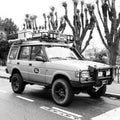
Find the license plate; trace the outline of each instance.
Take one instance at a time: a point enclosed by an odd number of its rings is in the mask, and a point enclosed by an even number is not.
[[[103,85],[108,83],[108,81],[107,80],[103,80],[102,83]]]

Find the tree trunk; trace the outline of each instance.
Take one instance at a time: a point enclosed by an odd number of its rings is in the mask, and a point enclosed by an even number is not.
[[[116,54],[115,49],[111,49],[110,51],[109,62],[110,65],[116,65],[117,56],[117,52]]]
[[[76,45],[76,48],[79,53],[80,55],[81,53],[81,47],[78,45]]]
[[[77,40],[75,44],[77,45],[75,46],[77,50],[81,55],[81,41],[79,40],[78,41]],[[78,38],[77,36],[77,39],[80,39]]]

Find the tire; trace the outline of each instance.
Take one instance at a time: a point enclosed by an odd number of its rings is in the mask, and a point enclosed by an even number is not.
[[[25,84],[20,74],[16,73],[12,75],[11,80],[11,85],[12,89],[15,93],[19,93],[20,94],[24,91],[25,87]]]
[[[93,98],[99,98],[105,94],[106,90],[106,85],[103,86],[99,89],[96,91],[95,92],[95,87],[94,89],[93,87],[86,92]]]
[[[72,89],[70,85],[66,80],[62,79],[59,79],[55,80],[52,86],[52,97],[55,103],[62,106],[66,106],[70,104],[72,101],[74,95]]]

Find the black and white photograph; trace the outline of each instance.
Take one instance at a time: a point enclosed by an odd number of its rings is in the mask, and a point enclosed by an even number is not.
[[[0,120],[120,120],[120,1],[118,0],[1,0],[0,15]]]

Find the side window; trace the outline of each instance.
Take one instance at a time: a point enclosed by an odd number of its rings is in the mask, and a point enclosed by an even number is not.
[[[21,47],[19,55],[19,56],[18,60],[19,59],[29,60],[30,55],[30,51],[31,47],[29,46],[24,46],[22,47]]]
[[[17,54],[18,48],[18,46],[14,46],[14,48],[13,46],[10,52],[9,59],[15,59]]]
[[[35,60],[35,57],[38,56],[43,56],[43,53],[42,46],[34,46],[32,47],[31,56],[31,60]]]

